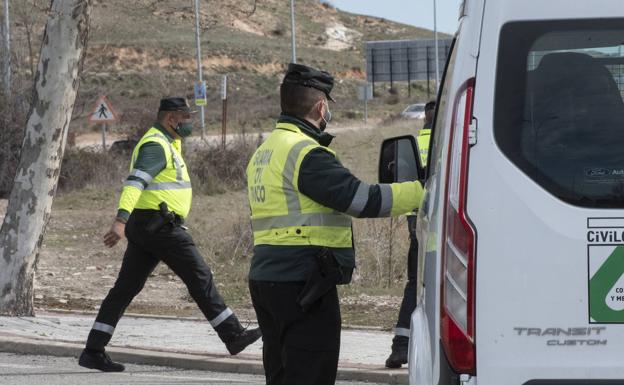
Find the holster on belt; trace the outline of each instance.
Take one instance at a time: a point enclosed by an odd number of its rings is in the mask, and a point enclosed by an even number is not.
[[[324,247],[315,257],[317,263],[317,267],[308,278],[304,287],[297,299],[297,302],[304,312],[308,311],[312,305],[333,288],[342,280],[342,272],[331,250]]]
[[[176,224],[176,216],[174,212],[169,211],[168,206],[166,202],[161,202],[159,205],[158,215],[154,215],[148,223],[145,228],[146,232],[150,234],[154,234],[161,230],[165,225],[172,224]]]

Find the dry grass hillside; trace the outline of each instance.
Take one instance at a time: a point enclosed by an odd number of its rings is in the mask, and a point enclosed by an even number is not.
[[[100,94],[107,94],[122,116],[121,124],[113,126],[112,130],[133,132],[151,122],[159,99],[164,95],[179,94],[191,96],[196,75],[194,19],[193,1],[189,0],[94,0],[90,41],[72,128],[76,133],[92,129],[85,121],[95,100]],[[266,129],[279,113],[278,88],[282,74],[291,56],[289,2],[285,0],[258,0],[254,11],[254,0],[200,0],[202,63],[208,88],[207,122],[210,130],[220,129],[221,121],[220,79],[222,74],[229,74],[229,127],[233,132]],[[357,99],[357,86],[366,79],[363,42],[371,40],[431,38],[431,31],[371,17],[346,13],[318,0],[297,0],[296,7],[298,62],[329,70],[337,77],[335,115],[338,120],[363,119],[363,107]],[[23,76],[23,88],[30,87],[31,55],[35,64],[45,16],[45,0],[11,0],[16,25],[13,34],[15,55],[19,64],[18,70]],[[405,85],[401,85],[399,93],[388,93],[387,87],[379,87],[379,98],[371,103],[371,116],[382,118],[403,108],[407,102]],[[423,101],[425,85],[414,83],[412,91],[412,101]]]

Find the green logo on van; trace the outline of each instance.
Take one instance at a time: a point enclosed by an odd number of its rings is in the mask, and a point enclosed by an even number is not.
[[[589,246],[590,272],[597,267],[597,269],[589,281],[589,305],[591,322],[600,323],[624,323],[624,246]],[[605,258],[603,253],[609,249],[612,249],[611,253]]]

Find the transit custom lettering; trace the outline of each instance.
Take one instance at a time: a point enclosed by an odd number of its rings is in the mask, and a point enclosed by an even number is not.
[[[607,327],[570,327],[566,328],[556,327],[541,328],[537,327],[514,327],[517,336],[530,338],[535,337],[541,337],[548,338],[546,342],[546,346],[607,346],[608,340],[602,338]],[[588,338],[581,338],[583,337],[590,337]]]

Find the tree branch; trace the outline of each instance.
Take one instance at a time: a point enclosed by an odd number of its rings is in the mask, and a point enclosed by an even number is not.
[[[253,8],[251,12],[247,14],[247,16],[248,18],[254,15],[256,11],[257,7],[257,0],[254,0],[253,3]]]

